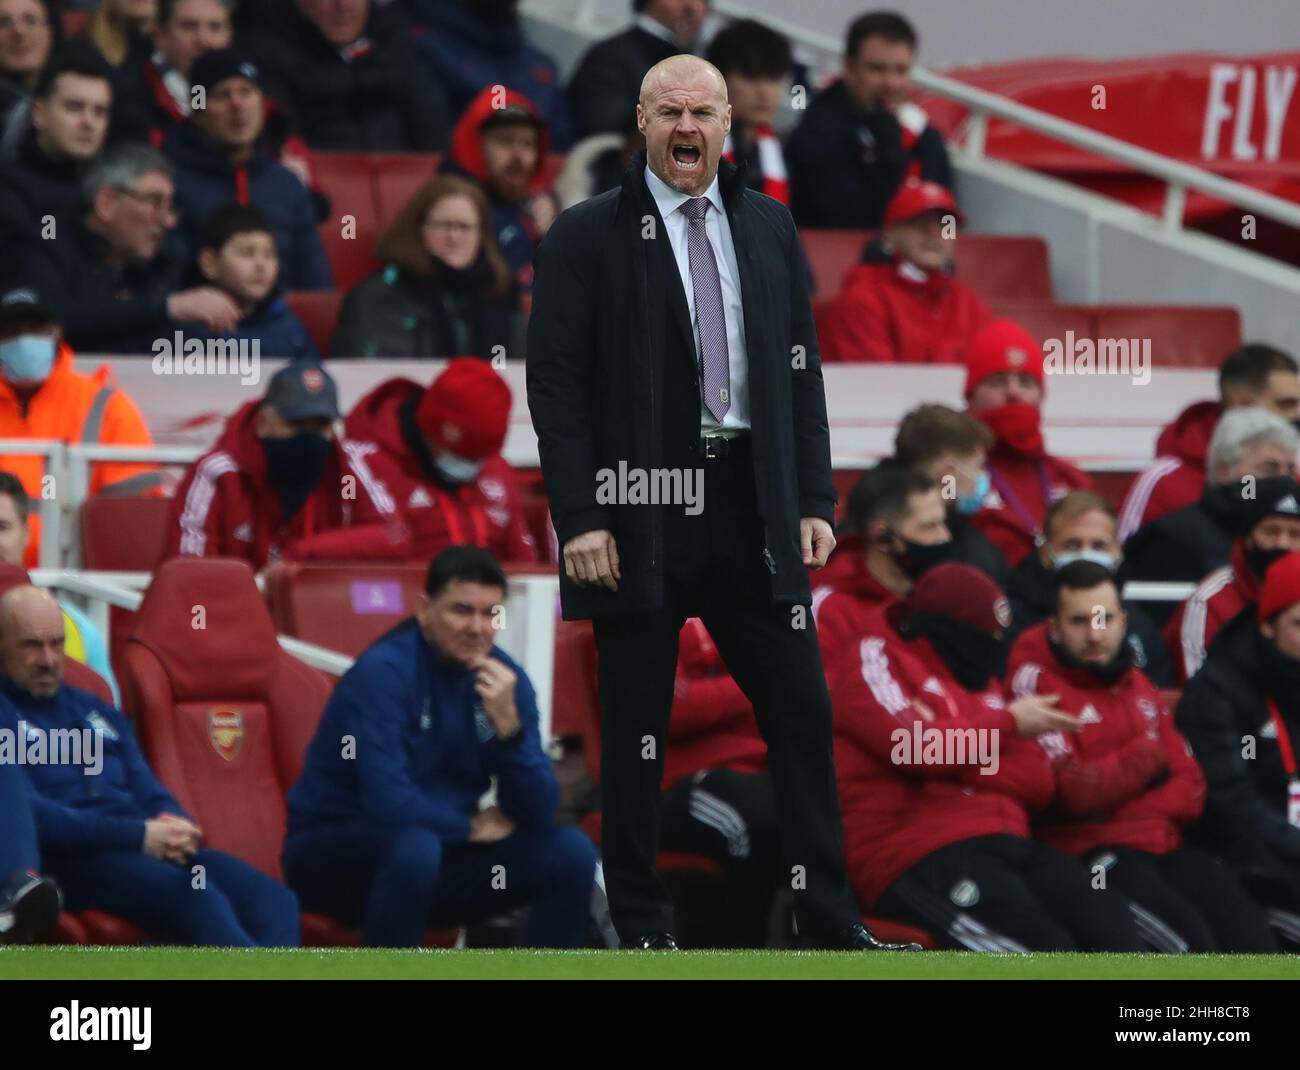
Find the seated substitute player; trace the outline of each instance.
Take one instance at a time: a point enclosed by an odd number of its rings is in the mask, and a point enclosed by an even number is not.
[[[184,477],[173,500],[165,559],[176,555],[241,557],[258,571],[277,558],[300,560],[403,558],[410,556],[408,535],[388,489],[367,461],[378,449],[372,445],[351,443],[337,437],[333,425],[339,418],[336,385],[326,370],[314,361],[289,363],[272,377],[264,398],[246,403],[229,420],[215,448],[196,460]]]
[[[296,898],[282,885],[231,855],[201,847],[203,834],[148,768],[124,714],[91,694],[63,683],[63,618],[57,602],[46,592],[33,587],[16,587],[0,596],[0,701],[9,708],[6,719],[21,721],[30,739],[61,730],[93,733],[94,743],[82,746],[81,760],[24,764],[44,870],[61,885],[69,911],[102,910],[131,922],[157,938],[192,945],[233,946],[297,946],[300,942],[300,918]],[[194,866],[203,867],[205,881],[196,881]]]
[[[1120,890],[1153,917],[1139,913],[1139,925],[1152,936],[1168,927],[1190,951],[1274,952],[1278,949],[1265,917],[1236,877],[1207,852],[1183,842],[1183,831],[1202,814],[1206,779],[1150,679],[1134,663],[1133,648],[1126,641],[1127,618],[1112,571],[1095,562],[1078,559],[1055,574],[1055,607],[1047,620],[1023,633],[1012,650],[1007,678],[1015,695],[1057,695],[1062,709],[1078,717],[1082,730],[1075,734],[1050,733],[1038,739],[1052,761],[1056,786],[1054,803],[1034,820],[1035,837],[1081,860],[1095,876],[1105,871],[1103,891]]]
[[[523,670],[492,642],[507,581],[495,558],[479,547],[449,547],[432,560],[419,611],[368,648],[337,685],[307,752],[304,771],[288,795],[289,823],[283,857],[286,878],[310,909],[359,926],[366,946],[420,946],[426,928],[474,923],[526,904],[532,909],[525,940],[530,946],[573,947],[585,944],[594,886],[595,851],[582,831],[554,824],[560,791],[539,734],[535,692]],[[479,811],[478,802],[496,776],[498,804]]]
[[[38,873],[40,862],[36,831],[31,812],[26,783],[21,768],[12,761],[0,761],[0,944],[25,942],[42,934],[56,923],[62,898],[55,881]],[[16,733],[17,722],[12,709],[0,708],[0,728]]]
[[[346,433],[356,448],[376,450],[371,456],[377,473],[388,488],[411,535],[410,556],[426,561],[449,545],[477,545],[490,550],[500,561],[534,563],[539,555],[525,526],[515,474],[501,455],[509,420],[512,394],[504,379],[486,361],[470,356],[452,360],[427,389],[403,377],[384,381],[358,402],[346,420]]]
[[[906,601],[881,608],[853,641],[824,651],[833,709],[836,766],[850,879],[863,908],[930,930],[944,946],[983,950],[1145,950],[1126,900],[1092,894],[1087,870],[1062,853],[1029,838],[1030,812],[1048,805],[1053,789],[1050,764],[1033,739],[1051,731],[1078,731],[1077,719],[1056,709],[1051,697],[1028,697],[1005,704],[1000,679],[992,668],[1002,660],[1001,631],[1010,619],[1005,597],[986,575],[968,566],[947,562],[925,573]]]

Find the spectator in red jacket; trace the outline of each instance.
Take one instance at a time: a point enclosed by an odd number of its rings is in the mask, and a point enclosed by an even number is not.
[[[1220,402],[1204,401],[1190,405],[1162,431],[1156,443],[1156,460],[1139,474],[1129,489],[1120,512],[1119,537],[1122,543],[1142,527],[1164,515],[1197,502],[1206,484],[1206,460],[1209,444],[1221,413],[1232,408],[1258,404],[1293,422],[1300,416],[1300,377],[1296,361],[1286,353],[1267,345],[1247,344],[1229,354],[1218,371]]]
[[[974,339],[966,357],[967,374],[965,392],[970,412],[989,426],[996,438],[987,463],[993,488],[972,521],[1002,553],[1013,569],[1032,551],[1041,532],[1045,512],[1052,502],[1071,490],[1092,487],[1092,480],[1073,464],[1046,452],[1041,425],[1041,406],[1045,391],[1044,357],[1040,345],[1023,327],[1007,319],[994,319]]]
[[[931,931],[944,946],[983,950],[1141,950],[1144,946],[1125,903],[1092,894],[1087,871],[1067,856],[1029,838],[1030,812],[1047,806],[1053,794],[1052,772],[1044,752],[1031,740],[1048,732],[1078,731],[1077,719],[1057,710],[1053,698],[1027,697],[1006,705],[993,666],[1001,660],[1001,632],[1010,619],[1004,595],[983,573],[951,562],[927,572],[905,602],[879,610],[856,641],[824,652],[833,707],[836,765],[850,878],[863,907]]]
[[[865,474],[851,492],[835,555],[819,575],[813,593],[812,606],[822,647],[834,649],[857,638],[864,615],[906,596],[924,572],[951,557],[953,545],[939,484],[904,466],[886,459]]]
[[[488,549],[499,561],[532,562],[539,560],[536,547],[525,526],[514,472],[499,453],[505,440],[511,404],[511,390],[490,364],[473,356],[454,359],[426,390],[406,378],[387,380],[359,401],[346,420],[346,432],[352,444],[375,455],[373,461],[410,533],[410,556],[428,561],[448,545],[474,545]]]
[[[1176,676],[1180,687],[1199,669],[1214,638],[1222,626],[1258,599],[1259,590],[1268,567],[1288,552],[1300,550],[1300,485],[1291,475],[1257,479],[1254,498],[1243,502],[1238,537],[1234,539],[1229,563],[1207,574],[1191,597],[1179,606],[1167,625],[1165,637],[1174,656]]]
[[[336,386],[326,371],[315,362],[293,362],[273,376],[264,399],[247,403],[231,417],[215,448],[196,460],[180,484],[173,502],[166,555],[241,557],[259,570],[273,560],[410,558],[410,542],[389,490],[371,469],[370,459],[379,449],[372,444],[351,443],[336,436],[333,424],[339,417]]]
[[[953,276],[958,224],[965,221],[951,192],[940,184],[913,178],[905,181],[891,199],[885,213],[883,236],[866,244],[862,262],[849,273],[839,294],[826,310],[819,330],[824,360],[923,363],[961,363],[976,333],[994,317],[985,303],[970,287]]]
[[[1169,950],[1270,952],[1278,950],[1263,913],[1252,903],[1240,882],[1210,854],[1184,843],[1183,831],[1202,815],[1207,784],[1201,769],[1151,681],[1133,663],[1132,647],[1126,641],[1127,620],[1112,573],[1096,562],[1081,560],[1069,564],[1056,575],[1056,606],[1048,620],[1024,633],[1013,648],[1008,674],[1015,696],[1055,696],[1063,710],[1077,716],[1081,730],[1075,734],[1045,733],[1038,741],[1050,758],[1056,779],[1055,801],[1034,823],[1037,838],[1081,860],[1093,872],[1096,890],[1123,892],[1139,906],[1138,924],[1158,948],[1171,941]]]
[[[716,946],[765,947],[774,894],[790,875],[783,862],[771,779],[767,774],[767,748],[756,727],[752,706],[726,668],[701,619],[691,617],[682,629],[662,787],[660,846],[663,850],[696,853],[715,859],[721,866],[726,915],[712,920],[708,943]]]

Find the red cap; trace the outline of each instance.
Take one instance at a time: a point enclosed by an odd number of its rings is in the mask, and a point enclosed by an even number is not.
[[[960,224],[965,222],[964,218],[951,191],[941,184],[912,177],[906,180],[895,193],[887,205],[883,221],[885,227],[909,221],[923,214],[933,211],[943,211],[952,213]]]
[[[1041,344],[1024,328],[1010,319],[994,319],[980,330],[972,341],[966,355],[967,377],[963,396],[968,398],[983,379],[991,375],[1004,372],[1025,373],[1031,375],[1045,391],[1044,360]]]
[[[970,566],[947,561],[925,571],[917,582],[907,600],[910,612],[944,616],[990,634],[998,633],[1011,625],[1011,614],[1008,600],[998,585],[983,572]]]
[[[497,454],[505,441],[512,399],[509,386],[487,361],[473,357],[459,357],[452,360],[425,392],[416,408],[416,423],[434,446],[469,460],[479,460]]]
[[[1290,552],[1275,561],[1267,570],[1260,594],[1257,611],[1259,622],[1267,621],[1300,600],[1300,552]]]

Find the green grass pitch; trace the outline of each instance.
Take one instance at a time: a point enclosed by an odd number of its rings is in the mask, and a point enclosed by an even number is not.
[[[119,947],[13,947],[0,949],[0,980],[240,979],[368,979],[741,980],[745,979],[1032,980],[1048,979],[1143,980],[1217,979],[1239,980],[1300,979],[1300,957],[1281,955],[1187,955],[1181,956],[1078,954],[995,955],[952,952],[900,954],[760,951],[655,953],[594,951],[313,949],[289,950],[252,950]]]

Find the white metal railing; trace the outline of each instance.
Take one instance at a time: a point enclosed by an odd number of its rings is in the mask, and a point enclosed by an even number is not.
[[[966,155],[983,157],[989,118],[998,118],[1071,146],[1120,163],[1166,182],[1163,222],[1167,230],[1181,230],[1188,189],[1221,199],[1263,217],[1300,229],[1300,205],[1086,127],[918,66],[912,69],[913,82],[923,90],[965,106],[971,113],[964,128]],[[823,58],[825,70],[838,65],[843,51],[843,40],[798,25],[788,20],[764,14],[762,20],[807,50]],[[717,0],[712,6],[717,13],[731,18],[752,17],[753,12],[734,0]],[[594,3],[584,3],[578,13],[589,21],[595,13]]]

